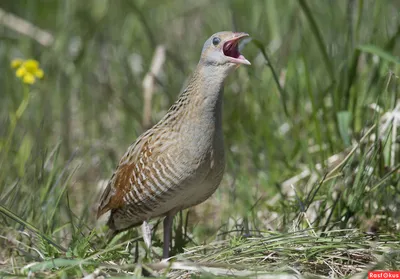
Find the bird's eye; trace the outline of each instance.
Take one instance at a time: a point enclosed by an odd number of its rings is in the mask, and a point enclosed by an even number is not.
[[[221,39],[220,41],[220,38],[216,37],[214,37],[212,41],[213,45],[216,46],[220,43]]]

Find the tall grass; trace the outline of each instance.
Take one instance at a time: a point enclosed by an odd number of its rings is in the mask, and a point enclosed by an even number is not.
[[[204,204],[183,213],[175,219],[174,248],[178,260],[190,260],[202,265],[218,263],[219,273],[232,264],[246,270],[281,272],[285,266],[304,274],[345,276],[371,268],[399,268],[398,243],[400,219],[398,121],[399,68],[400,4],[396,1],[385,0],[313,1],[242,1],[113,1],[107,0],[77,1],[6,1],[0,7],[6,12],[20,17],[51,34],[55,41],[47,47],[0,24],[0,202],[0,276],[22,276],[32,272],[42,276],[64,277],[97,274],[142,274],[142,267],[151,273],[160,266],[153,266],[161,245],[159,232],[155,229],[153,254],[147,256],[136,231],[125,232],[107,246],[103,227],[95,222],[96,203],[104,181],[108,180],[120,156],[143,130],[142,124],[143,94],[142,83],[158,45],[166,45],[166,61],[152,100],[152,122],[158,121],[178,95],[198,60],[203,42],[213,33],[223,30],[247,31],[254,39],[244,44],[242,52],[252,63],[252,67],[241,67],[226,82],[224,101],[224,134],[228,162],[223,182],[216,194]],[[46,77],[30,88],[30,101],[22,117],[13,125],[11,113],[16,111],[23,98],[23,87],[9,66],[12,58],[34,58],[41,62]],[[353,242],[361,244],[348,253],[337,254]],[[275,237],[283,240],[278,245],[264,246]],[[274,261],[259,261],[272,252]],[[351,269],[352,260],[358,260],[357,268]],[[336,264],[333,272],[327,257]],[[182,276],[167,270],[164,275]],[[364,237],[364,232],[371,236],[373,241]]]

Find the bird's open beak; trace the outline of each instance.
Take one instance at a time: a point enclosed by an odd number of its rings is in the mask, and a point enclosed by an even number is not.
[[[250,36],[246,33],[235,33],[235,37],[225,42],[222,48],[223,53],[232,63],[250,65],[252,64],[239,52],[238,45],[241,39]]]

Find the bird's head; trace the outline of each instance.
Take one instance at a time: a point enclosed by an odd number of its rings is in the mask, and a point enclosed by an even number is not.
[[[200,62],[207,66],[218,66],[223,69],[228,71],[236,68],[241,64],[250,65],[252,64],[239,52],[238,46],[240,41],[244,38],[250,36],[246,33],[238,32],[223,31],[225,32],[219,32],[211,36],[205,43],[203,47]]]

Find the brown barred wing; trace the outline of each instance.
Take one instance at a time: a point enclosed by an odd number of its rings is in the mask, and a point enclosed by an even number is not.
[[[113,175],[101,199],[101,203],[98,212],[98,217],[110,210],[115,211],[126,211],[127,217],[133,219],[148,215],[161,203],[165,203],[169,196],[173,194],[185,178],[185,172],[181,169],[176,167],[175,162],[169,154],[170,150],[166,147],[167,141],[162,145],[157,146],[155,151],[151,147],[151,136],[144,144],[140,146],[141,152],[137,153],[137,157],[129,160],[122,161]]]

